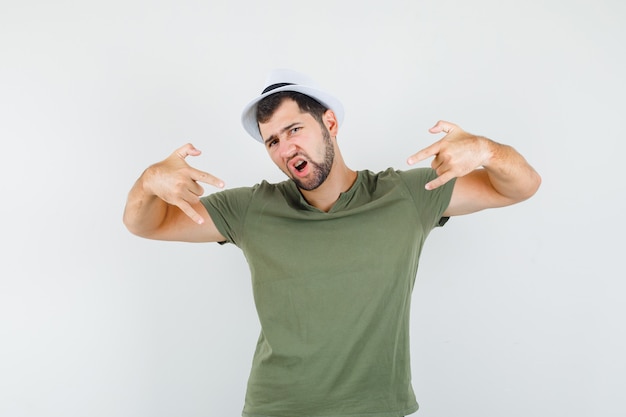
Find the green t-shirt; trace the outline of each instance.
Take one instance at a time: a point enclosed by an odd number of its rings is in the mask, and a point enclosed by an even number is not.
[[[232,189],[202,197],[202,201],[218,229],[228,241],[242,249],[250,268],[254,298],[261,325],[261,331],[253,361],[243,413],[244,417],[362,416],[375,417],[398,417],[413,413],[418,407],[411,384],[409,333],[410,300],[423,243],[429,232],[439,224],[442,214],[449,204],[454,180],[433,191],[425,190],[424,185],[437,176],[432,169],[419,168],[407,171],[388,170],[378,173],[360,171],[354,185],[341,196],[329,212],[323,212],[308,204],[291,180],[275,184],[263,182],[253,187]]]

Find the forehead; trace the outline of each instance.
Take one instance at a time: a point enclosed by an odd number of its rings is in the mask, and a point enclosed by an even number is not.
[[[277,108],[268,121],[264,123],[259,123],[259,128],[261,135],[264,139],[272,135],[278,135],[282,129],[295,123],[302,123],[314,118],[308,113],[302,112],[296,102],[290,99],[285,99]]]

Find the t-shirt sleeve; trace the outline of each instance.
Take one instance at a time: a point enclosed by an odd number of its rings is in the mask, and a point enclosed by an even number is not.
[[[449,218],[442,217],[450,202],[455,182],[455,178],[445,184],[433,190],[426,190],[425,185],[437,177],[436,172],[430,168],[417,168],[411,170],[398,172],[405,183],[411,194],[418,210],[420,221],[426,230],[430,230],[435,227],[443,226]]]
[[[221,243],[232,243],[236,245],[240,242],[243,236],[243,227],[247,211],[254,192],[254,187],[242,187],[223,191],[204,196],[200,200],[207,210],[210,216],[217,228],[224,237],[226,237],[226,241]]]

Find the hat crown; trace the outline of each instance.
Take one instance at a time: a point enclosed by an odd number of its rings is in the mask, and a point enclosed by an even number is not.
[[[241,120],[243,126],[247,133],[259,142],[263,143],[256,117],[256,107],[259,101],[272,94],[284,91],[291,91],[300,93],[308,96],[316,100],[328,108],[334,111],[339,125],[341,125],[344,117],[344,112],[342,103],[336,98],[322,89],[313,79],[306,75],[290,69],[279,68],[271,71],[266,79],[265,86],[261,94],[247,104],[242,111]]]
[[[266,80],[264,88],[264,91],[268,91],[268,87],[281,84],[286,85],[298,85],[307,86],[319,89],[319,87],[313,79],[306,75],[290,69],[279,68],[271,71]]]

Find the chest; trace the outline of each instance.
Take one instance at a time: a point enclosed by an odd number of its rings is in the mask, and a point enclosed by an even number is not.
[[[246,224],[246,234],[245,243],[242,247],[252,273],[253,284],[266,284],[275,281],[294,279],[311,279],[348,274],[364,276],[385,274],[396,265],[408,266],[416,263],[425,235],[417,219],[418,212],[408,199],[397,198],[382,203],[368,204],[339,213],[303,213],[295,211],[290,215],[263,210],[250,212]]]

